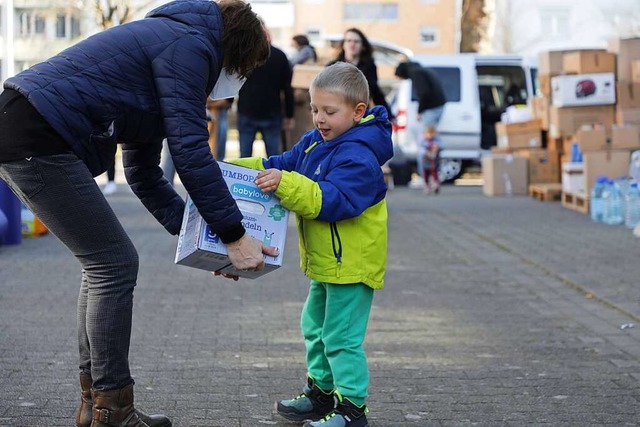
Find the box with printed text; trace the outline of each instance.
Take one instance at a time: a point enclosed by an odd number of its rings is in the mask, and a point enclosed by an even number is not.
[[[226,163],[219,162],[224,179],[243,216],[242,222],[248,234],[266,245],[278,247],[279,253],[277,257],[265,255],[265,268],[260,271],[236,271],[228,258],[226,247],[209,227],[199,213],[191,198],[187,197],[186,205],[174,263],[200,269],[235,275],[240,277],[254,279],[276,269],[282,265],[284,249],[288,225],[289,211],[283,207],[273,193],[264,193],[255,185],[254,181],[259,171]]]

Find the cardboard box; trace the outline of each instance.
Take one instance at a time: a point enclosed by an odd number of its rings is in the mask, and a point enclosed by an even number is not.
[[[618,39],[609,40],[608,47],[608,51],[617,54],[617,64],[616,69],[617,79],[620,81],[632,81],[631,66],[632,61],[640,59],[640,37],[636,38]]]
[[[604,73],[615,73],[615,55],[604,50],[586,50],[582,51],[565,52],[563,56],[563,72],[567,74],[581,74]]]
[[[562,191],[571,194],[584,194],[585,192],[584,164],[581,162],[578,163],[574,162],[566,162],[562,164]]]
[[[560,108],[552,106],[550,110],[550,118],[549,133],[552,138],[559,138],[563,136],[573,135],[579,129],[584,125],[601,125],[605,127],[610,127],[614,124],[615,110],[613,105],[599,106],[577,107]]]
[[[607,136],[607,132],[605,128],[601,126],[597,127],[592,127],[590,126],[586,128],[581,128],[577,131],[575,141],[578,145],[582,153],[589,151],[598,151],[610,148],[610,142]]]
[[[537,96],[532,98],[532,108],[533,114],[536,119],[540,119],[541,127],[544,130],[548,130],[549,126],[550,99],[550,98],[542,96]]]
[[[616,85],[616,90],[617,106],[625,108],[640,108],[640,83],[624,82],[618,82]]]
[[[631,81],[634,83],[640,83],[640,59],[636,59],[638,60],[633,60],[631,63],[631,71],[632,69]]]
[[[525,158],[516,156],[509,154],[494,154],[482,157],[483,193],[488,196],[517,195],[526,195],[528,190],[527,174],[528,176],[527,161]]]
[[[292,81],[291,84],[294,89],[308,89],[314,77],[321,71],[325,68],[324,66],[314,65],[307,65],[301,64],[293,67]]]
[[[495,126],[497,137],[497,143],[498,147],[522,148],[542,147],[541,122],[538,118],[531,121],[511,123],[497,122]]]
[[[557,152],[539,148],[531,149],[519,149],[515,150],[515,155],[522,157],[527,159],[528,167],[528,184],[549,183],[556,183],[560,181],[560,175],[559,156]]]
[[[539,74],[538,76],[539,90],[542,96],[546,97],[550,99],[552,95],[551,85],[551,81],[552,77],[559,75],[557,74]]]
[[[598,176],[606,176],[611,179],[623,176],[627,176],[629,168],[630,156],[630,151],[626,150],[607,150],[605,151],[594,151],[585,153],[583,157],[584,166],[585,190],[586,194],[589,194]]]
[[[620,125],[626,125],[624,124],[633,125],[640,125],[640,108],[633,108],[617,107],[616,110],[616,123]]]
[[[550,151],[554,151],[560,154],[564,153],[563,152],[563,139],[561,138],[555,138],[551,137],[550,133],[547,132],[546,139],[546,145],[545,143],[546,148]]]
[[[572,51],[564,50],[559,50],[555,51],[548,51],[540,52],[538,56],[538,67],[539,75],[557,75],[562,74],[563,68],[564,54]]]
[[[551,78],[552,102],[555,107],[585,106],[616,104],[615,77],[613,73],[602,73],[598,74],[564,75]]]
[[[624,149],[635,150],[640,149],[640,127],[632,125],[621,125],[619,126],[615,125],[612,127],[611,148],[614,149]]]
[[[187,197],[186,205],[174,263],[200,269],[235,275],[245,278],[253,279],[279,268],[282,264],[288,224],[289,213],[272,193],[264,193],[253,183],[259,171],[221,162],[219,162],[226,183],[243,215],[243,224],[248,234],[270,246],[276,246],[280,254],[276,257],[265,255],[265,268],[260,271],[239,271],[234,269],[227,255],[226,247],[210,229],[198,212],[191,198]]]

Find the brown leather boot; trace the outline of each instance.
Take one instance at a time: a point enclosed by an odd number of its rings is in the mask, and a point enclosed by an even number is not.
[[[91,394],[92,380],[90,376],[80,372],[81,398],[81,402],[79,407],[76,411],[76,427],[90,427],[92,419],[92,407],[93,403]]]
[[[101,391],[93,390],[93,406],[92,410],[93,414],[93,421],[90,427],[171,427],[172,423],[168,418],[162,415],[157,415],[149,416],[135,409],[133,405],[133,384],[118,390]]]
[[[92,377],[81,372],[80,374],[81,394],[81,401],[80,406],[76,411],[76,427],[91,427],[92,417],[92,410],[93,402],[91,392],[92,384]],[[150,427],[171,427],[172,425],[171,421],[165,415],[148,415],[139,410],[134,409],[139,419]]]

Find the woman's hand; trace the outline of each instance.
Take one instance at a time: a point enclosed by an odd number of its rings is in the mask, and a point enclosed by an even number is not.
[[[264,192],[268,192],[275,191],[278,187],[282,177],[282,171],[275,169],[268,169],[263,171],[259,172],[255,181],[256,185]]]
[[[264,259],[263,254],[274,256],[278,256],[279,251],[276,247],[266,246],[260,241],[253,238],[249,234],[245,233],[239,240],[226,245],[229,258],[235,269],[239,271],[261,271],[264,267]]]

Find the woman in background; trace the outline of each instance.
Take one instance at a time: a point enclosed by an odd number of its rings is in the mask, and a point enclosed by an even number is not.
[[[296,53],[290,60],[291,67],[300,64],[309,64],[317,62],[317,54],[314,48],[310,43],[308,37],[305,35],[300,34],[293,37],[292,42],[293,47],[296,49]]]
[[[377,68],[373,58],[373,48],[364,33],[356,28],[351,28],[345,31],[340,51],[337,57],[327,65],[331,65],[339,61],[348,62],[356,66],[365,76],[368,82],[370,95],[374,104],[382,106],[387,110],[389,120],[393,120],[394,117],[386,101],[383,93],[378,84]]]

